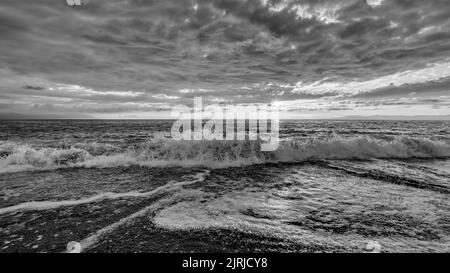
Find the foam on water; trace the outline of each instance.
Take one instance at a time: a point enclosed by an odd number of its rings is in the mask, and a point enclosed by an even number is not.
[[[0,151],[3,155],[0,159],[0,173],[34,170],[44,170],[68,167],[100,168],[136,165],[152,167],[161,167],[174,166],[220,168],[242,166],[257,164],[283,162],[301,162],[310,160],[331,159],[373,159],[377,158],[392,159],[423,158],[445,158],[450,157],[450,143],[442,140],[434,140],[426,138],[414,138],[403,136],[394,137],[390,140],[384,140],[366,136],[350,137],[351,138],[336,137],[325,140],[293,141],[285,141],[281,142],[278,150],[271,152],[260,152],[261,141],[177,141],[165,138],[153,139],[125,149],[113,148],[104,149],[104,145],[92,143],[87,150],[73,146],[66,148],[36,148],[29,145],[9,142],[0,144]],[[100,145],[99,150],[94,147]]]
[[[189,190],[182,192],[176,192],[170,196],[156,201],[156,202],[151,205],[144,208],[122,219],[95,232],[89,236],[80,241],[81,250],[85,250],[91,247],[97,243],[104,235],[112,232],[121,226],[128,223],[136,218],[145,216],[147,213],[169,207],[173,204],[179,201],[184,199],[189,198],[190,192],[197,192],[197,190]],[[166,192],[180,190],[183,186],[193,184],[204,180],[205,176],[210,172],[207,171],[197,174],[190,180],[182,182],[172,183],[171,186],[163,186],[155,190],[161,191],[162,189]]]
[[[444,230],[444,226],[446,199],[445,195],[413,188],[407,190],[399,185],[378,183],[372,180],[346,176],[340,177],[323,176],[320,172],[312,171],[318,167],[305,167],[304,171],[284,175],[281,181],[274,182],[277,186],[262,188],[255,187],[251,184],[244,190],[239,188],[219,195],[209,192],[197,192],[197,198],[185,199],[159,210],[153,218],[154,223],[162,227],[177,230],[191,230],[207,228],[234,228],[248,232],[255,232],[274,237],[285,238],[305,244],[334,245],[344,248],[364,248],[369,240],[377,240],[388,251],[441,251],[446,248],[448,236]],[[239,182],[228,182],[227,189],[235,187]],[[428,239],[437,235],[440,239]],[[332,182],[337,182],[333,187]]]
[[[208,171],[204,171],[206,172],[199,173],[195,175],[189,179],[185,176],[186,180],[182,182],[170,181],[166,184],[148,192],[140,192],[134,191],[122,193],[103,193],[86,198],[74,200],[48,201],[35,201],[22,203],[12,206],[0,208],[0,215],[9,213],[14,212],[20,210],[44,210],[55,209],[61,207],[72,206],[95,202],[96,202],[108,199],[109,200],[125,198],[140,198],[152,196],[156,194],[169,192],[170,191],[176,190],[185,185],[195,183],[203,180]]]
[[[81,251],[95,247],[96,243],[109,244],[109,240],[128,238],[121,232],[127,232],[130,226],[148,221],[159,227],[177,230],[211,228],[236,228],[241,231],[262,233],[269,237],[278,237],[305,245],[331,245],[331,249],[353,251],[366,248],[368,241],[378,241],[382,247],[381,251],[425,251],[448,252],[449,238],[445,228],[448,221],[448,190],[449,167],[450,152],[449,123],[417,122],[342,122],[338,121],[296,122],[282,126],[280,133],[282,140],[278,151],[261,153],[259,141],[174,141],[164,136],[147,138],[157,130],[168,130],[152,121],[147,123],[118,122],[70,122],[62,121],[53,126],[53,122],[7,126],[0,141],[0,179],[10,193],[3,193],[7,207],[0,208],[0,216],[7,222],[28,223],[24,226],[8,225],[2,233],[6,236],[18,236],[21,241],[1,245],[8,248],[29,249],[34,241],[40,246],[35,251],[57,250],[46,236],[71,232],[69,236],[51,237],[59,246],[71,241],[80,242]],[[109,201],[121,198],[134,205],[110,221],[99,214],[82,214],[75,210],[52,210],[60,208],[90,204],[100,207],[97,212],[112,209],[118,204]],[[211,168],[211,175],[205,180],[206,171],[199,173],[197,168],[172,173],[173,169],[121,168],[125,166],[167,167],[171,166]],[[315,164],[274,164],[244,168],[220,169],[232,166],[243,166],[278,162],[311,162]],[[41,216],[54,213],[58,217],[54,223]],[[12,174],[5,173],[46,170],[46,171]],[[52,187],[45,197],[39,194]],[[64,225],[69,218],[75,225]],[[133,245],[136,241],[131,240],[123,243]],[[114,168],[100,171],[95,168]],[[65,168],[65,171],[47,171]],[[144,221],[134,222],[138,218]]]

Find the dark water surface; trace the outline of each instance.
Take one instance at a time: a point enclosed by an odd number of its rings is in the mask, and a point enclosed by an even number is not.
[[[241,141],[174,141],[169,138],[172,121],[0,121],[0,252],[62,252],[70,240],[80,242],[84,251],[132,252],[235,251],[257,252],[272,251],[290,252],[305,251],[366,251],[367,244],[375,242],[386,252],[448,252],[450,248],[450,122],[438,121],[282,121],[280,127],[281,146],[275,152],[260,152],[259,142]]]

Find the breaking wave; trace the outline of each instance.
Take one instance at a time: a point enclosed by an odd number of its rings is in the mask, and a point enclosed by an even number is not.
[[[261,141],[177,141],[165,138],[153,139],[135,146],[124,148],[116,147],[109,144],[90,143],[85,145],[75,144],[64,148],[34,147],[30,145],[11,142],[0,143],[0,173],[33,170],[40,170],[70,167],[100,168],[137,165],[137,166],[160,167],[178,166],[185,167],[196,167],[219,168],[242,166],[255,164],[272,163],[302,162],[315,160],[340,159],[344,160],[363,159],[396,159],[419,158],[445,158],[450,157],[450,143],[443,141],[424,138],[414,138],[403,136],[388,140],[384,140],[361,136],[350,138],[337,137],[324,140],[294,141],[281,141],[278,150],[271,152],[260,152]]]

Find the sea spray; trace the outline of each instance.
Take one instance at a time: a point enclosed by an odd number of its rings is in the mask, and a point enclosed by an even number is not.
[[[212,140],[186,141],[182,140],[178,141],[165,138],[156,138],[125,148],[116,147],[103,150],[90,146],[86,149],[76,147],[82,147],[76,144],[64,149],[54,148],[35,148],[26,144],[10,144],[1,146],[5,155],[0,158],[0,173],[30,170],[41,170],[72,167],[102,168],[134,165],[152,167],[164,167],[171,166],[221,168],[279,162],[288,163],[330,159],[353,160],[388,159],[429,158],[445,158],[450,157],[450,143],[442,140],[435,140],[427,138],[415,138],[403,136],[398,136],[388,140],[379,139],[367,136],[349,137],[350,138],[336,137],[323,140],[296,141],[292,140],[281,142],[277,151],[265,152],[260,150],[261,141],[222,141]],[[96,144],[104,148],[104,144]],[[93,150],[97,151],[95,153],[89,152]]]

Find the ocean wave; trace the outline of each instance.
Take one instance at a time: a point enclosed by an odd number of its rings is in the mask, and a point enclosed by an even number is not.
[[[344,160],[365,159],[396,159],[419,158],[445,158],[450,157],[450,143],[426,138],[396,137],[389,140],[383,140],[365,136],[348,138],[336,137],[325,140],[293,141],[281,141],[278,150],[271,152],[260,151],[261,141],[177,141],[165,138],[152,139],[140,144],[125,148],[114,147],[110,144],[92,143],[87,145],[74,144],[66,148],[32,147],[31,145],[8,142],[0,144],[0,173],[73,167],[100,168],[126,166],[168,167],[172,166],[218,168],[233,167],[269,163],[306,162],[304,161],[340,159]]]

